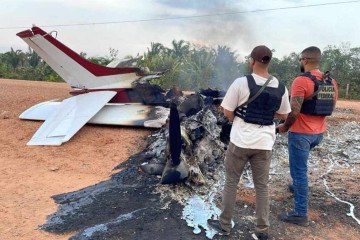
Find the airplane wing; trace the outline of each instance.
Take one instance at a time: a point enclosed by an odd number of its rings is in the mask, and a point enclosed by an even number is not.
[[[45,121],[27,144],[28,145],[56,145],[58,146],[67,141],[78,131],[98,112],[103,108],[105,104],[111,100],[116,95],[116,91],[99,91],[97,92],[92,92],[75,96],[64,100],[56,111],[53,112]]]

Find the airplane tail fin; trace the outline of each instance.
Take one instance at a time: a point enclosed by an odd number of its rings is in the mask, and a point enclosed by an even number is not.
[[[50,34],[38,27],[31,27],[33,28],[17,33],[17,35],[25,41],[39,56],[73,88],[88,89],[131,88],[131,85],[134,81],[139,79],[140,68],[134,67],[121,67],[115,68],[103,66],[91,62],[81,56],[56,39]]]

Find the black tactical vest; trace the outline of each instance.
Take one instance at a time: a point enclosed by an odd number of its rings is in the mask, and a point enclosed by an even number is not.
[[[304,114],[314,115],[321,116],[329,116],[333,113],[334,108],[335,88],[331,78],[328,72],[324,73],[322,80],[319,80],[313,75],[309,72],[304,73],[299,76],[304,76],[310,78],[314,83],[314,95],[309,99],[305,99],[302,105],[300,112]]]
[[[272,125],[275,113],[281,107],[282,97],[285,91],[285,86],[279,80],[279,84],[277,88],[270,87],[266,86],[259,96],[257,97],[245,107],[237,107],[235,110],[235,116],[242,118],[245,122],[250,123],[261,125]],[[249,99],[257,93],[262,86],[256,85],[255,80],[252,75],[246,75],[247,80],[250,92]]]

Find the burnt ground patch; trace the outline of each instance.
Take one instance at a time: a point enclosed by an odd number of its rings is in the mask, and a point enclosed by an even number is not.
[[[183,207],[174,201],[165,209],[159,195],[153,192],[154,188],[160,182],[158,177],[149,175],[139,171],[139,155],[135,155],[121,166],[129,166],[122,171],[112,176],[110,180],[73,192],[53,196],[53,198],[60,206],[57,212],[49,216],[46,223],[39,228],[51,232],[58,233],[62,233],[70,231],[79,231],[70,239],[169,239],[169,235],[173,239],[199,239],[186,224],[181,218]]]

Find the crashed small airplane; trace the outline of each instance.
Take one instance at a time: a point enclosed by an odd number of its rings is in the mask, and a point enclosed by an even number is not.
[[[37,120],[46,120],[26,145],[60,145],[67,141],[87,123],[111,125],[138,126],[153,128],[159,128],[164,125],[169,114],[162,88],[147,83],[152,79],[160,77],[162,73],[151,73],[137,67],[124,67],[123,62],[111,63],[107,66],[98,65],[87,60],[60,42],[50,34],[35,26],[30,29],[17,33],[45,62],[69,84],[73,90],[69,93],[73,96],[61,101],[53,100],[40,103],[24,111],[19,117],[20,119]]]
[[[218,110],[218,106],[221,102],[225,92],[211,89],[206,89],[186,95],[175,87],[166,92],[157,85],[150,84],[149,80],[160,77],[162,73],[150,73],[137,67],[128,66],[126,62],[113,62],[106,66],[95,64],[85,59],[54,38],[51,34],[44,31],[38,27],[32,27],[31,29],[20,32],[16,35],[21,38],[71,86],[70,94],[74,95],[62,101],[54,100],[40,103],[26,110],[20,115],[20,119],[39,120],[46,120],[27,144],[32,145],[60,145],[68,140],[87,123],[133,126],[140,126],[161,129],[153,135],[148,152],[144,153],[144,163],[139,167],[145,172],[151,175],[162,175],[161,184],[171,184],[188,181],[202,186],[205,182],[205,178],[200,167],[211,169],[215,164],[222,157],[229,134],[228,121]],[[205,162],[209,162],[211,166],[207,168]],[[209,151],[209,147],[216,150]]]

